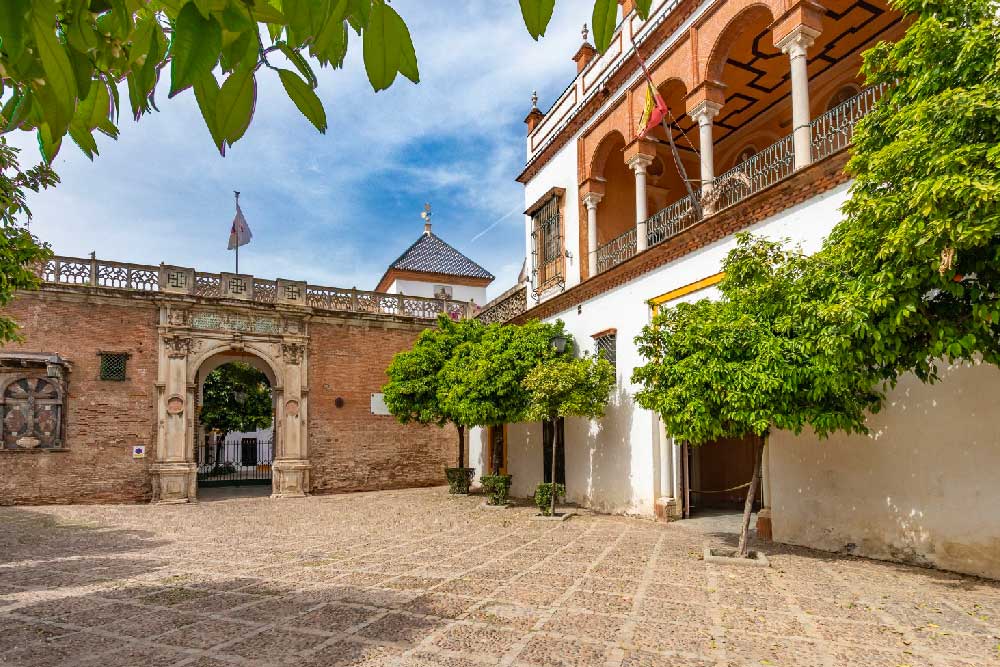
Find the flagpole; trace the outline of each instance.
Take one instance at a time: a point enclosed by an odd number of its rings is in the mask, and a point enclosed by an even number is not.
[[[238,276],[239,272],[239,241],[237,240],[235,251],[235,272]],[[234,191],[237,210],[239,209],[239,203],[240,191]]]

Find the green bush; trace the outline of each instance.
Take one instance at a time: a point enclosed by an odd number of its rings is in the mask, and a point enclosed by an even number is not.
[[[547,483],[541,483],[536,489],[534,500],[535,504],[539,509],[541,514],[545,516],[551,516],[551,497],[553,484]],[[561,484],[555,484],[556,500],[558,504],[559,499],[564,499],[566,491],[565,485]]]
[[[482,487],[487,496],[487,503],[491,505],[499,506],[508,504],[509,495],[512,479],[512,475],[498,475],[483,475],[481,478]]]
[[[449,494],[468,494],[470,485],[475,472],[473,468],[444,468],[449,486]]]

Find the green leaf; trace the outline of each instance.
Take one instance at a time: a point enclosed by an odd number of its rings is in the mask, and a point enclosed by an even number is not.
[[[371,16],[373,12],[373,0],[349,0],[348,19],[351,25],[359,35],[370,25]]]
[[[388,13],[387,20],[391,20],[394,24],[393,30],[399,45],[399,72],[413,83],[419,83],[420,78],[416,54],[409,30],[401,16],[391,7],[385,6]]]
[[[321,133],[325,133],[327,129],[327,117],[321,101],[310,85],[293,72],[289,70],[279,69],[279,76],[288,96],[302,113]]]
[[[23,53],[29,32],[29,14],[31,7],[31,0],[1,0],[0,5],[0,34],[2,41],[2,49],[7,54],[9,61],[18,61]]]
[[[99,44],[98,36],[95,29],[93,18],[88,6],[88,0],[75,0],[75,4],[73,18],[67,30],[67,39],[73,48],[82,53],[88,53],[96,49]]]
[[[49,102],[44,109],[51,133],[60,137],[64,134],[73,115],[78,91],[72,66],[65,49],[56,36],[56,26],[54,6],[49,2],[38,2],[34,5],[31,17],[31,28],[35,43],[45,74],[45,81],[38,85],[37,90],[44,91],[45,101]],[[58,151],[58,141],[49,141],[47,145]]]
[[[68,51],[70,59],[74,72],[74,77],[77,84],[77,93],[78,99],[83,100],[89,95],[94,69],[93,65],[87,56],[78,52],[71,48]]]
[[[221,27],[214,17],[204,18],[193,3],[188,3],[182,9],[174,25],[174,32],[170,47],[172,59],[171,64],[171,86],[169,98],[193,85],[195,81],[212,71],[219,59],[222,46],[222,34]]]
[[[299,43],[311,36],[313,0],[283,0],[282,5],[283,12],[287,21],[289,32],[294,35],[294,42]]]
[[[593,30],[596,48],[602,53],[606,51],[612,40],[617,24],[619,4],[616,0],[595,0],[592,21]]]
[[[389,16],[389,11],[383,0],[374,0],[369,23],[363,34],[363,56],[369,81],[376,92],[389,88],[395,79],[399,66],[399,38],[395,24]]]
[[[47,123],[42,123],[37,130],[37,134],[39,149],[45,162],[50,164],[60,150],[63,135],[54,133]]]
[[[648,19],[651,7],[652,0],[635,0],[634,4],[638,15],[644,20]]]
[[[218,130],[216,109],[220,89],[214,75],[210,73],[198,79],[193,86],[196,99],[204,121],[220,154],[225,156],[225,139]]]
[[[315,74],[305,58],[295,49],[291,48],[286,42],[278,42],[277,45],[279,49],[299,71],[313,89],[317,87],[318,81]]]
[[[251,121],[255,107],[257,87],[256,88],[255,70],[251,67],[243,67],[231,74],[226,80],[220,89],[216,105],[216,126],[219,136],[223,138],[228,145],[232,145],[244,135]]]
[[[331,63],[336,67],[341,67],[346,54],[348,42],[348,31],[346,22],[341,19],[331,18],[310,47],[311,54],[319,60],[321,64]]]
[[[544,35],[552,16],[555,0],[520,0],[520,5],[523,18],[527,29],[529,33],[536,41]]]
[[[87,157],[92,161],[99,151],[95,140],[90,131],[82,126],[80,122],[74,121],[70,123],[69,131],[70,137]]]

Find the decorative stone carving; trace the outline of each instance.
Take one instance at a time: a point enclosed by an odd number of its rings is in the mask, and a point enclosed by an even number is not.
[[[276,302],[280,304],[291,305],[306,305],[305,301],[307,289],[307,284],[303,281],[296,281],[281,279],[276,280],[277,287]]]
[[[175,394],[168,399],[166,408],[168,414],[175,415],[183,414],[185,402],[183,398]]]
[[[282,352],[285,363],[291,365],[297,365],[301,364],[305,350],[305,345],[300,343],[284,343],[282,346]]]
[[[185,294],[193,292],[195,287],[195,273],[194,269],[165,265],[161,265],[159,272],[159,285],[160,291],[168,293],[180,293]]]
[[[295,400],[288,400],[285,405],[285,414],[293,417],[297,417],[299,413],[299,402]]]
[[[220,273],[221,280],[222,296],[226,298],[248,301],[254,301],[254,279],[252,275],[246,274]]]
[[[301,319],[295,318],[285,318],[282,322],[283,334],[299,335],[304,333],[304,323]]]
[[[169,308],[167,311],[167,323],[172,326],[188,326],[190,322],[191,313],[188,309]]]
[[[194,349],[194,345],[192,339],[184,336],[167,336],[163,339],[169,357],[173,359],[182,359],[188,356]]]

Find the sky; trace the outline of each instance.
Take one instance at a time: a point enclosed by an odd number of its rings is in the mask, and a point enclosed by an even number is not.
[[[426,201],[432,203],[434,232],[497,276],[488,293],[491,298],[515,284],[523,259],[523,187],[514,180],[525,164],[525,117],[530,109],[532,90],[537,90],[545,111],[576,74],[572,57],[581,43],[581,26],[589,20],[590,6],[579,0],[559,1],[546,36],[536,43],[526,32],[515,0],[394,0],[393,5],[409,25],[418,56],[422,81],[416,86],[400,76],[389,90],[374,94],[366,77],[356,34],[343,70],[317,69],[320,96],[328,112],[329,130],[321,136],[286,97],[276,76],[266,71],[259,75],[257,108],[248,133],[221,158],[215,149],[190,90],[168,101],[168,72],[162,76],[156,97],[160,111],[133,122],[127,110],[122,114],[118,141],[99,136],[100,155],[91,163],[68,138],[54,164],[62,182],[56,189],[30,195],[31,229],[59,255],[84,256],[95,250],[98,258],[149,264],[168,263],[210,272],[233,271],[233,253],[226,248],[234,211],[233,190],[241,191],[241,205],[255,238],[240,250],[240,271],[260,277],[304,280],[317,285],[373,289],[384,271],[424,230],[420,214]],[[22,148],[22,168],[38,161],[34,136],[19,132],[10,142]]]

